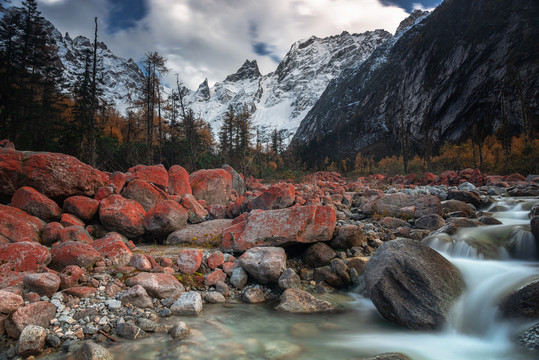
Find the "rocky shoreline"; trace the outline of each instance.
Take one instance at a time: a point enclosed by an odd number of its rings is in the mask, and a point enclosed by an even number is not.
[[[153,333],[166,333],[174,340],[185,341],[198,334],[190,331],[188,317],[200,314],[207,303],[274,303],[276,311],[303,313],[336,311],[336,304],[320,299],[320,295],[357,287],[370,296],[378,311],[387,319],[410,329],[439,329],[445,323],[447,312],[465,286],[457,270],[426,244],[435,236],[441,239],[463,227],[486,227],[500,223],[485,210],[494,203],[494,196],[539,197],[539,176],[485,176],[477,170],[387,178],[379,175],[353,180],[344,179],[337,173],[315,173],[298,183],[262,184],[258,179],[244,178],[230,167],[187,173],[182,167],[137,166],[124,173],[105,174],[67,155],[16,151],[9,143],[3,142],[0,152],[0,347],[7,358],[35,356],[55,352],[70,352],[82,359],[111,359],[106,347],[111,342],[142,339]],[[536,297],[539,282],[535,281],[513,294],[503,303],[504,315],[510,318],[539,319]],[[539,243],[539,205],[530,209],[530,231]],[[532,338],[525,347],[536,350],[539,340]],[[514,244],[501,245],[514,257]],[[491,249],[484,249],[484,257],[496,256]],[[402,354],[392,354],[385,358],[407,358]]]

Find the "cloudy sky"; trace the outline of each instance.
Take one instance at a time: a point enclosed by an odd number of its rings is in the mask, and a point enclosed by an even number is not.
[[[167,59],[167,65],[171,69],[170,80],[178,73],[187,86],[194,89],[206,78],[212,84],[235,72],[246,59],[256,59],[263,74],[273,71],[294,42],[312,36],[325,37],[346,31],[356,33],[383,28],[393,33],[400,21],[416,8],[432,8],[443,0],[190,0],[38,0],[39,11],[63,33],[68,32],[72,38],[80,34],[93,39],[93,19],[97,15],[99,26],[99,40],[104,41],[116,55],[140,61],[148,51],[157,51]],[[12,0],[15,5],[21,0]]]

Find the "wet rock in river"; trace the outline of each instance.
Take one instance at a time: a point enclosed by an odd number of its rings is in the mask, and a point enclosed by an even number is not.
[[[380,246],[367,265],[365,271],[365,277],[368,294],[381,315],[388,320],[412,329],[439,329],[445,324],[447,317],[452,306],[464,288],[464,283],[458,269],[436,251],[417,241],[406,239],[400,239],[387,242]]]

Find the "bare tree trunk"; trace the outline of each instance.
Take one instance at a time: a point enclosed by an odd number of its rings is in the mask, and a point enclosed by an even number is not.
[[[91,99],[92,114],[91,115],[89,127],[90,127],[89,139],[90,165],[95,168],[97,160],[96,147],[96,123],[95,125],[97,102],[97,39],[98,31],[97,16],[94,19],[95,24],[94,41],[93,53],[92,76]]]

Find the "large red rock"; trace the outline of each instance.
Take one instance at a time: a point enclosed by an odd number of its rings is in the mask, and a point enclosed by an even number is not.
[[[16,243],[10,244],[0,246],[0,277],[5,270],[10,269],[21,272],[30,271],[37,271],[46,267],[51,261],[51,253],[46,247],[34,242],[20,242]]]
[[[143,272],[127,280],[126,285],[130,287],[137,285],[141,286],[146,290],[149,295],[160,299],[169,298],[178,298],[185,290],[183,286],[173,275],[161,273],[149,273]]]
[[[187,274],[193,274],[200,268],[203,257],[202,251],[194,249],[182,249],[179,253],[177,257],[177,264],[180,272]]]
[[[70,226],[61,229],[58,234],[58,240],[62,242],[71,241],[84,242],[82,243],[90,244],[93,242],[93,238],[89,233],[84,227],[76,226]]]
[[[52,222],[47,224],[42,234],[42,243],[45,245],[50,246],[54,243],[58,241],[59,241],[59,235],[60,233],[64,228],[60,223],[56,222]]]
[[[232,193],[232,177],[229,172],[223,169],[216,169],[206,170],[199,170],[189,175],[189,181],[192,191],[192,192],[196,199],[201,200],[205,200],[209,204],[214,204],[227,205]]]
[[[0,201],[7,202],[12,197],[16,190],[24,186],[30,186],[49,198],[59,198],[64,199],[70,196],[77,195],[93,196],[97,188],[106,183],[108,178],[105,174],[81,162],[72,156],[55,153],[23,152],[1,148],[0,153]]]
[[[129,169],[129,172],[134,172],[133,177],[134,179],[138,179],[152,184],[158,187],[162,190],[168,189],[169,183],[169,176],[164,166],[160,164],[152,166],[139,165],[133,168]]]
[[[101,201],[99,212],[99,217],[101,222],[107,230],[117,232],[129,238],[135,238],[144,234],[145,230],[144,225],[144,218],[146,213],[143,207],[136,201],[127,199],[119,195],[111,195]]]
[[[144,220],[144,225],[147,231],[153,235],[158,236],[166,236],[171,233],[186,226],[189,217],[187,212],[181,205],[174,201],[170,200],[166,200],[156,205],[149,211],[148,211]]]
[[[30,187],[26,186],[18,189],[13,196],[11,200],[11,206],[18,208],[33,216],[37,217],[47,222],[51,222],[59,219],[62,211],[58,205],[52,200]]]
[[[65,200],[63,206],[64,211],[74,215],[86,222],[90,221],[97,213],[99,206],[99,201],[88,197],[82,196],[72,196]]]
[[[55,318],[56,312],[56,306],[46,301],[38,301],[40,302],[31,303],[23,307],[18,308],[16,311],[8,316],[5,321],[5,327],[7,335],[13,338],[18,338],[24,328],[28,325],[37,325],[48,329],[51,320]]]
[[[327,206],[297,206],[285,209],[264,211],[253,211],[248,214],[244,214],[235,220],[231,226],[223,232],[222,248],[227,250],[244,251],[250,248],[260,246],[284,246],[301,243],[310,243],[331,240],[336,224],[336,212],[334,208]]]
[[[187,171],[182,167],[178,165],[174,165],[168,170],[169,181],[168,190],[169,194],[174,195],[178,195],[182,196],[188,194],[192,194],[192,190],[189,181],[189,175]]]
[[[80,267],[91,267],[98,261],[102,259],[102,257],[98,251],[94,249],[91,245],[80,242],[69,241],[65,242],[59,242],[54,244],[51,250],[52,260],[51,266],[61,269],[69,265],[76,265]]]
[[[0,236],[1,236],[7,239],[11,242],[28,241],[28,240],[35,241],[39,241],[39,231],[31,224],[18,217],[10,215],[9,213],[5,212],[0,209]]]
[[[167,199],[166,194],[161,190],[155,186],[142,180],[135,180],[128,183],[128,184],[123,191],[122,194],[126,199],[130,199],[135,201],[142,205],[145,211],[148,211],[156,205],[161,202]]]
[[[199,203],[193,195],[188,194],[183,197],[181,201],[181,205],[187,210],[188,214],[188,220],[191,224],[195,224],[203,222],[208,218],[209,214],[207,210]]]
[[[110,232],[104,237],[100,239],[93,241],[92,246],[100,253],[103,258],[110,259],[115,266],[119,267],[124,266],[128,264],[132,255],[131,251],[124,242],[121,235],[114,232]]]
[[[5,213],[25,222],[33,227],[37,231],[43,231],[47,223],[36,217],[32,216],[21,210],[14,207],[9,206],[0,204],[0,212]]]
[[[109,182],[106,184],[113,187],[113,192],[117,194],[121,193],[122,190],[126,183],[126,176],[124,173],[120,172],[113,172],[109,177]]]
[[[74,226],[85,227],[85,222],[80,219],[74,215],[67,213],[63,213],[61,216],[60,222],[62,226],[67,227]]]
[[[281,209],[289,207],[293,205],[295,200],[295,189],[293,185],[289,183],[282,183],[274,185],[255,198],[249,201],[248,206],[249,209],[255,209],[268,210]]]
[[[83,273],[81,268],[76,265],[70,265],[65,267],[59,275],[60,281],[60,289],[68,289],[74,287],[78,282]]]

